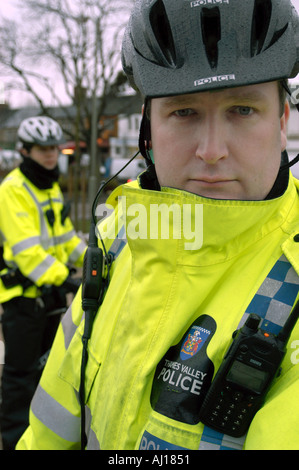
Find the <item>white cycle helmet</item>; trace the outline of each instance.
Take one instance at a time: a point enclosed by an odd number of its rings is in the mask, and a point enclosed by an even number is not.
[[[51,118],[42,116],[40,117],[34,117],[25,119],[20,125],[18,132],[18,137],[20,141],[24,144],[28,144],[44,146],[58,145],[64,142],[63,132],[59,124]]]

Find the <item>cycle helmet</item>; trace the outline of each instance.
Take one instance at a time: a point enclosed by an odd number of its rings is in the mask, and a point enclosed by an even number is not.
[[[44,146],[58,145],[64,142],[63,134],[62,130],[60,126],[57,122],[52,119],[48,117],[31,117],[33,118],[28,118],[22,121],[18,130],[18,137],[20,141],[24,144],[28,144]]]
[[[123,68],[132,86],[138,89],[145,97],[158,97],[196,92],[229,87],[241,86],[295,77],[299,71],[299,22],[298,15],[290,0],[136,0],[123,40],[122,53]]]

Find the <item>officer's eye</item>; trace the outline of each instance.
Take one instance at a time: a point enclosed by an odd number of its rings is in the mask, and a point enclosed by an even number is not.
[[[179,117],[187,117],[195,113],[194,112],[191,108],[182,108],[184,109],[177,110],[174,114]]]
[[[238,106],[235,108],[238,113],[242,116],[248,116],[252,114],[253,113],[253,109],[251,107],[247,106]]]

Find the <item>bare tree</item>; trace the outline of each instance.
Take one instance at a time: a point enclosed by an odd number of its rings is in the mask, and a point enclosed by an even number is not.
[[[73,129],[68,128],[64,131],[77,142],[77,149],[82,138],[87,144],[89,153],[97,151],[95,143],[99,132],[97,125],[105,107],[107,98],[120,70],[120,41],[123,31],[123,27],[128,18],[134,0],[61,0],[22,0],[19,5],[22,21],[7,21],[0,23],[0,62],[11,79],[10,86],[28,91],[35,98],[43,113],[49,114],[49,107],[45,99],[45,94],[64,110],[66,117],[71,118],[68,114],[68,108],[61,98],[62,94],[76,109],[76,117]],[[92,164],[95,164],[95,155],[92,155]],[[93,167],[91,175],[95,176]]]

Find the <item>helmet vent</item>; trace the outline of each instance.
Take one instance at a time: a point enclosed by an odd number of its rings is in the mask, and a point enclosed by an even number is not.
[[[279,30],[275,32],[272,38],[272,39],[266,49],[270,48],[273,45],[277,42],[284,33],[288,27],[288,22],[284,27]]]
[[[220,12],[218,6],[213,8],[203,8],[201,14],[201,21],[203,40],[208,60],[212,68],[216,68],[218,63],[218,43],[221,38],[221,29]]]
[[[176,54],[173,37],[170,25],[169,19],[168,19],[163,0],[158,0],[151,9],[149,17],[152,29],[160,49],[159,52],[159,56],[163,55],[162,56],[164,63],[163,65],[167,67],[176,67]],[[157,52],[155,55],[157,56]]]
[[[255,0],[254,11],[253,16],[251,38],[251,57],[255,56],[261,53],[263,48],[268,31],[271,19],[272,9],[272,4],[271,0]]]

